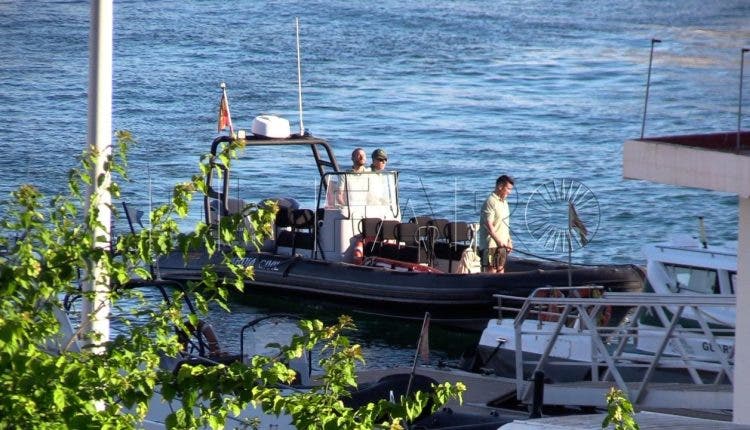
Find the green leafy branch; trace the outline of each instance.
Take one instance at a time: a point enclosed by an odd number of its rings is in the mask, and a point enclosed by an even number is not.
[[[608,393],[606,398],[607,402],[607,415],[602,423],[602,428],[607,428],[610,424],[614,425],[615,430],[638,430],[639,426],[635,419],[633,407],[626,395],[622,391],[612,387]]]
[[[185,352],[177,333],[195,327],[212,302],[228,310],[227,300],[229,288],[243,289],[245,280],[253,275],[252,269],[231,262],[245,255],[246,245],[259,244],[270,231],[276,206],[249,206],[212,226],[200,221],[192,232],[180,233],[177,219],[186,217],[195,194],[206,195],[206,177],[214,163],[229,164],[244,142],[229,142],[217,157],[203,156],[199,173],[174,188],[172,201],[151,211],[149,229],[123,235],[111,246],[99,220],[98,193],[104,186],[114,199],[120,197],[118,179],[126,181],[127,149],[134,143],[130,134],[118,132],[116,149],[104,162],[104,172],[94,179],[89,174],[101,155],[90,149],[82,158],[81,168],[71,172],[68,181],[69,195],[46,198],[33,185],[23,185],[13,192],[0,221],[0,374],[0,428],[135,428],[147,416],[152,398],[159,396],[178,405],[165,421],[169,428],[223,427],[229,417],[250,406],[258,406],[267,414],[288,414],[297,428],[396,428],[416,417],[431,397],[434,409],[460,394],[466,387],[441,383],[430,395],[418,392],[396,404],[382,401],[355,410],[345,407],[342,400],[356,386],[355,365],[363,360],[359,346],[350,344],[343,332],[355,328],[349,317],[342,317],[337,324],[326,326],[318,320],[301,322],[302,335],[295,336],[279,357],[253,357],[248,364],[212,365],[183,364],[175,370],[159,367],[164,357],[178,357]],[[89,339],[79,335],[87,326],[67,336],[58,316],[63,308],[62,297],[77,294],[93,300],[92,293],[79,291],[80,282],[90,280],[89,267],[101,267],[114,288],[107,294],[113,310],[111,323],[119,325],[121,333],[105,344],[102,353],[88,347]],[[198,281],[189,284],[186,291],[171,291],[170,301],[154,307],[138,290],[125,288],[134,277],[149,281],[154,275],[150,268],[152,261],[179,248],[185,256],[197,250],[207,250],[211,258]],[[286,388],[296,376],[286,363],[322,343],[323,356],[318,364],[325,371],[320,385],[304,392]],[[180,305],[184,293],[194,297],[196,314],[183,315]],[[117,216],[115,204],[109,208]]]

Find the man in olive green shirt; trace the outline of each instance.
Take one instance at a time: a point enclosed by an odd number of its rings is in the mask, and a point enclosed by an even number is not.
[[[513,191],[514,181],[510,176],[502,175],[496,179],[496,187],[484,203],[481,211],[477,245],[481,251],[482,271],[493,273],[503,273],[507,256],[513,249],[513,243],[510,236],[509,219],[510,213],[506,197]]]

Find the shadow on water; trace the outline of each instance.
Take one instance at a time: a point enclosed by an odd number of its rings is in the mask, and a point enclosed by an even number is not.
[[[317,319],[329,324],[335,322],[341,314],[351,316],[356,326],[356,330],[346,334],[353,343],[360,344],[366,361],[365,367],[376,368],[409,365],[413,361],[422,323],[422,320],[409,320],[370,314],[362,311],[308,298],[296,300],[288,297],[261,293],[231,295],[231,321],[243,321],[256,316],[282,312],[293,314],[305,319]],[[431,323],[429,329],[430,364],[446,363],[451,364],[457,363],[466,350],[474,347],[478,342],[480,333],[454,329]],[[218,312],[226,314],[223,310],[218,310],[211,317],[219,317]],[[231,324],[220,324],[230,330]]]

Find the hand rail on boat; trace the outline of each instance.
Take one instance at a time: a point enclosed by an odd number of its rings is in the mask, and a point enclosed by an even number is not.
[[[310,146],[315,163],[321,178],[325,175],[327,170],[334,172],[340,172],[341,170],[330,145],[326,140],[305,133],[304,135],[294,134],[287,138],[270,138],[252,135],[239,140],[243,142],[245,147],[260,146]],[[228,211],[229,186],[230,174],[228,167],[222,164],[217,158],[222,146],[235,140],[230,136],[223,135],[215,138],[211,144],[211,154],[212,160],[210,164],[211,170],[217,169],[221,171],[222,183],[221,192],[216,191],[212,183],[212,171],[207,175],[206,182],[207,193],[204,197],[204,215],[206,223],[210,225],[210,201],[214,199],[220,201],[224,211]],[[321,154],[325,152],[325,159]]]
[[[736,258],[737,254],[736,253],[720,251],[713,250],[709,250],[705,248],[696,248],[682,247],[674,245],[660,245],[658,244],[653,246],[661,251],[666,250],[670,250],[690,252],[704,254],[702,255],[708,254],[712,256],[723,256]]]
[[[734,351],[733,344],[734,328],[711,322],[705,311],[712,309],[730,309],[736,307],[736,295],[664,295],[652,293],[623,293],[605,292],[599,297],[574,297],[576,293],[593,287],[580,287],[546,287],[535,290],[529,297],[522,298],[504,294],[493,295],[498,301],[498,323],[502,324],[504,311],[510,311],[516,314],[514,319],[517,396],[519,400],[528,399],[533,385],[525,376],[552,366],[588,366],[590,382],[612,381],[622,390],[626,392],[634,404],[639,404],[646,396],[656,374],[665,370],[682,372],[693,385],[733,385]],[[590,343],[591,354],[588,362],[563,360],[551,354],[562,337],[569,343],[580,339]],[[535,365],[523,356],[524,334],[547,338],[547,342]],[[602,324],[600,313],[607,308],[625,309],[630,312],[624,322],[613,325]],[[634,346],[639,338],[652,339],[653,351],[636,351]],[[638,321],[648,315],[657,326],[641,326]],[[522,306],[503,306],[510,301],[522,302]],[[625,374],[634,370],[638,376],[635,380]],[[533,364],[535,369],[529,373],[523,370]],[[535,320],[535,325],[523,324],[528,320]],[[696,344],[703,348],[696,351]]]

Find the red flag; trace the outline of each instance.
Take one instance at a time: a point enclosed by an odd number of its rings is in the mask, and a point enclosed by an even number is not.
[[[230,130],[230,134],[233,134],[233,127],[230,114],[227,96],[226,91],[224,90],[221,97],[219,110],[218,121],[218,133],[227,128],[228,126]]]

